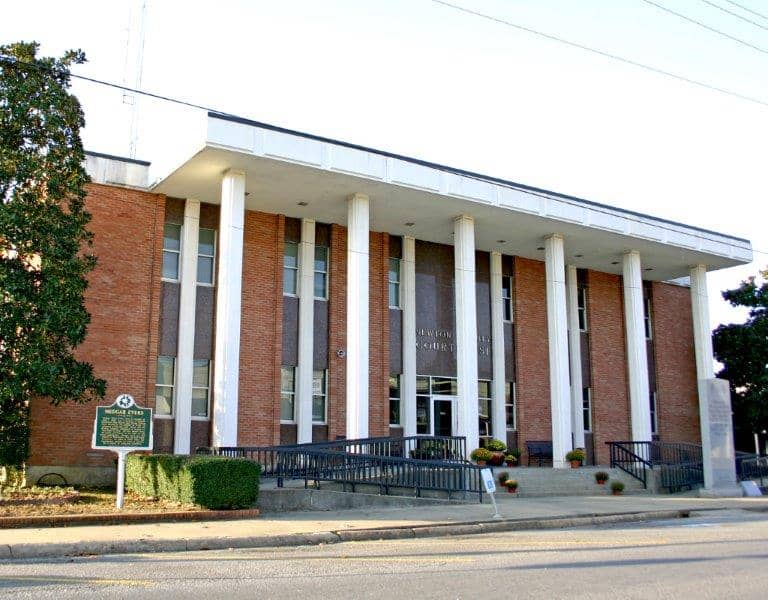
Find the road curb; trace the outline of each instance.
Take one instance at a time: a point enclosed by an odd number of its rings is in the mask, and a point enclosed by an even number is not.
[[[30,543],[0,546],[0,557],[16,559],[41,558],[45,557],[191,551],[275,547],[289,547],[337,543],[351,541],[368,541],[468,535],[496,532],[569,528],[593,525],[682,518],[688,517],[691,511],[685,509],[587,515],[528,519],[509,519],[383,528],[339,530],[325,532],[231,538],[216,537],[172,540],[155,540],[149,539],[38,544]]]

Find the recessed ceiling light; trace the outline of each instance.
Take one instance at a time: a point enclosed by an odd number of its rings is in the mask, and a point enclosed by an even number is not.
[[[415,225],[415,223],[413,222],[407,222],[403,224],[406,225],[404,226],[411,227]]]
[[[654,269],[650,267],[648,267],[643,270],[647,271],[651,271]]]
[[[302,206],[303,207],[308,206],[308,202],[304,201],[301,201],[297,203],[298,206]]]
[[[245,192],[244,195],[246,197],[250,196],[250,192]]]
[[[618,265],[619,263],[619,261],[612,261],[611,264],[614,265]]]
[[[545,249],[545,247],[541,246],[536,248],[538,249],[536,250],[539,250],[540,251]]]
[[[497,240],[497,243],[502,244],[506,243],[506,240]]]
[[[582,258],[583,256],[583,254],[575,254],[574,257],[578,258]]]

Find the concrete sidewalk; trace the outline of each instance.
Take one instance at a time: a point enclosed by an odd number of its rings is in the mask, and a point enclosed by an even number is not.
[[[255,520],[132,524],[57,528],[0,529],[0,559],[80,555],[306,545],[356,540],[366,540],[478,533],[494,531],[570,527],[613,522],[624,522],[685,516],[691,511],[737,509],[768,511],[768,498],[714,499],[680,496],[614,496],[517,498],[503,492],[497,496],[503,519],[494,519],[492,504],[432,504],[417,506],[265,514]]]

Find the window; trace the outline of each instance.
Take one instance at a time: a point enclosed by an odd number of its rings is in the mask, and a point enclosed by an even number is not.
[[[388,282],[389,298],[389,308],[400,308],[401,304],[400,295],[401,260],[397,258],[389,258]]]
[[[389,380],[389,426],[402,426],[401,413],[401,400],[400,375],[390,375]]]
[[[157,361],[157,369],[155,395],[155,414],[159,416],[173,416],[175,358],[167,356],[158,356]]]
[[[587,313],[587,299],[586,288],[583,286],[577,286],[577,306],[578,316],[579,330],[585,332],[588,330]]]
[[[416,430],[417,434],[431,434],[430,427],[431,429],[430,420],[430,396],[417,396],[416,401],[416,422],[417,427]]]
[[[295,367],[287,366],[281,367],[281,422],[293,423],[295,420],[294,406],[295,392]]]
[[[651,420],[651,434],[658,434],[658,422],[657,399],[657,394],[655,391],[651,391],[649,399],[650,414]]]
[[[192,417],[207,419],[209,416],[210,378],[210,361],[206,359],[202,359],[193,361],[192,405]]]
[[[294,296],[297,294],[298,275],[298,243],[286,241],[284,245],[284,258],[283,281],[283,294]]]
[[[215,230],[201,228],[199,231],[197,267],[197,283],[207,285],[213,285],[214,281],[214,265],[216,234]]]
[[[585,432],[591,432],[592,430],[591,396],[591,388],[583,388],[582,393],[583,421],[583,427]]]
[[[323,300],[327,299],[328,275],[328,258],[329,248],[324,246],[315,246],[314,275],[314,298]]]
[[[649,297],[645,297],[643,302],[644,308],[644,321],[645,337],[648,341],[652,339],[652,333],[651,300]]]
[[[313,423],[325,424],[326,420],[327,377],[327,370],[315,370],[313,373],[313,384],[312,419]]]
[[[514,382],[507,382],[505,389],[505,403],[506,425],[507,431],[514,431],[517,429],[516,416],[516,387]]]
[[[179,280],[181,242],[181,225],[168,223],[164,227],[163,250],[162,278],[168,280],[175,281]]]
[[[503,314],[503,320],[510,322],[513,320],[512,291],[512,276],[502,276],[502,292]]]
[[[478,406],[479,428],[479,438],[491,438],[492,434],[492,412],[491,387],[490,381],[484,380],[478,380]]]

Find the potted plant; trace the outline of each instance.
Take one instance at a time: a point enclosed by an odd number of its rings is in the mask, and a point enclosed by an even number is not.
[[[498,476],[498,481],[500,486],[504,486],[506,482],[509,478],[509,474],[506,472],[501,472]]]
[[[579,468],[585,460],[586,456],[585,451],[579,447],[568,452],[565,457],[567,461],[571,462],[571,468]]]
[[[621,495],[625,487],[624,483],[620,481],[613,481],[610,486],[612,491],[613,495]]]
[[[508,467],[514,467],[518,465],[520,457],[521,452],[519,448],[509,448],[504,455],[504,459]]]
[[[484,448],[477,448],[471,452],[470,457],[478,466],[485,466],[487,462],[491,459],[493,455],[491,451]]]
[[[507,489],[508,493],[516,493],[518,488],[518,482],[517,480],[509,478],[505,480],[504,485]]]
[[[491,466],[498,466],[502,464],[504,460],[504,452],[506,449],[506,444],[500,440],[496,439],[490,439],[484,447],[492,453],[492,457],[488,461]]]
[[[603,471],[599,471],[594,474],[596,482],[600,485],[604,485],[605,483],[609,478],[609,474]]]

